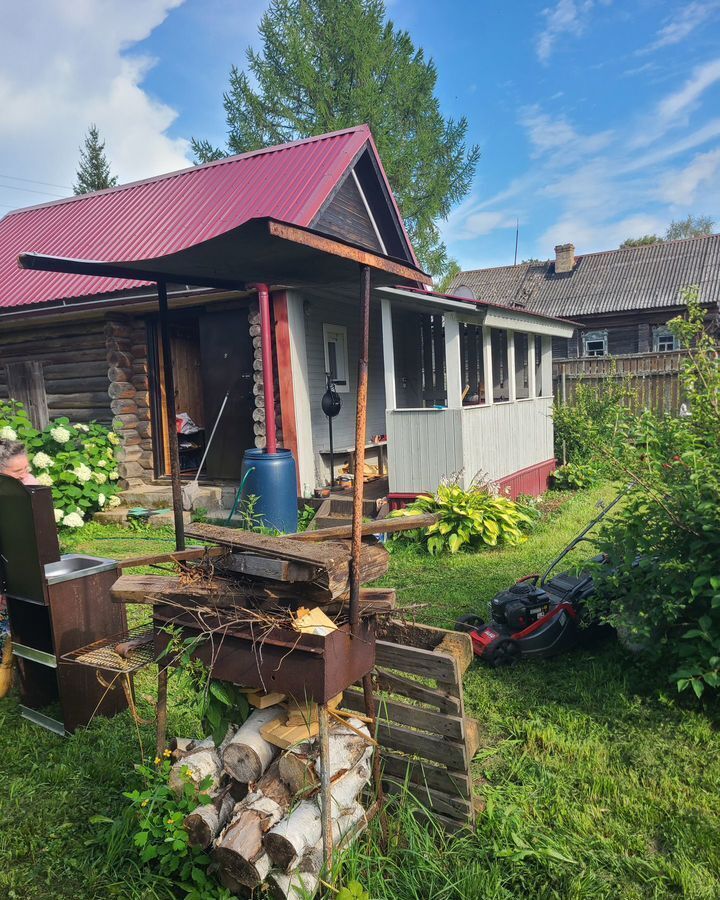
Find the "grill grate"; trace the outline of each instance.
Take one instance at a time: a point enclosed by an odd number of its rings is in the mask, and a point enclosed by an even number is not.
[[[148,665],[156,662],[154,643],[154,634],[152,626],[142,625],[134,627],[110,637],[107,637],[63,655],[61,659],[66,662],[71,662],[97,669],[119,673],[133,673]],[[127,657],[121,655],[114,649],[119,643],[147,638],[149,642],[128,651]]]

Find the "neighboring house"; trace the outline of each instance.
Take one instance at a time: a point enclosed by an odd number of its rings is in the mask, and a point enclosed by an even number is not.
[[[112,423],[121,435],[120,474],[126,489],[164,483],[169,470],[169,447],[156,288],[157,272],[172,273],[168,286],[176,408],[202,430],[181,437],[181,466],[191,475],[227,392],[229,398],[203,472],[206,481],[227,486],[223,500],[231,504],[245,448],[265,445],[266,420],[257,285],[269,284],[273,316],[270,328],[281,444],[293,450],[298,466],[298,492],[305,496],[329,478],[328,424],[320,406],[329,371],[344,404],[334,424],[334,447],[346,462],[355,442],[355,390],[360,331],[360,267],[370,267],[372,292],[367,431],[369,462],[382,461],[386,443],[390,491],[412,493],[436,488],[440,478],[460,471],[466,483],[479,471],[513,490],[540,491],[553,464],[550,339],[571,335],[573,326],[551,317],[426,292],[429,279],[419,268],[368,127],[360,126],[89,194],[12,212],[0,220],[0,397],[25,401],[37,426],[63,414],[73,421]],[[18,256],[25,253],[64,258],[65,272],[19,269]],[[116,276],[129,270],[149,273],[146,282]],[[74,274],[80,265],[94,274]]]
[[[579,324],[570,339],[554,339],[553,356],[558,359],[668,351],[678,349],[677,340],[667,328],[667,322],[683,309],[681,294],[685,287],[699,287],[701,303],[707,306],[712,318],[717,312],[720,301],[720,234],[581,255],[576,255],[572,243],[555,247],[555,260],[462,272],[452,281],[451,292],[512,307],[570,319]]]

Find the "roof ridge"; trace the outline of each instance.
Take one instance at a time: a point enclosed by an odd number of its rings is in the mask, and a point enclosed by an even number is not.
[[[124,191],[143,185],[178,177],[200,170],[215,167],[249,158],[286,150],[291,148],[326,139],[335,138],[345,134],[365,132],[369,136],[371,132],[367,123],[318,135],[314,135],[294,141],[230,156],[166,173],[145,178],[89,193],[71,196],[12,210],[2,216],[0,220],[40,209],[87,200],[91,198]]]

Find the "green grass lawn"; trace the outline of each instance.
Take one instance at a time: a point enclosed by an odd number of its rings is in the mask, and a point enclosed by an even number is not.
[[[720,898],[720,742],[717,704],[701,708],[678,696],[661,673],[625,655],[612,641],[592,651],[576,651],[555,660],[522,664],[511,670],[491,671],[474,665],[466,677],[466,709],[484,723],[487,739],[474,764],[479,788],[488,804],[475,833],[449,839],[395,826],[388,852],[379,851],[374,827],[351,853],[347,865],[375,898],[410,900],[462,898]],[[89,823],[93,815],[117,816],[142,743],[146,755],[153,749],[153,728],[136,729],[127,715],[100,722],[64,741],[20,720],[14,697],[0,703],[0,898],[162,898],[174,896],[163,881],[135,864],[132,851],[116,844],[106,847],[107,828]],[[395,545],[387,584],[397,586],[402,603],[428,604],[417,612],[417,619],[448,627],[464,611],[484,611],[488,598],[521,575],[540,570],[593,514],[596,501],[613,493],[600,488],[568,499],[554,514],[547,514],[527,542],[520,547],[434,558]],[[131,556],[172,546],[170,533],[87,527],[66,548],[111,556]],[[196,726],[195,717],[171,682],[170,732],[187,734]],[[139,712],[149,717],[154,678],[149,671],[138,679]]]

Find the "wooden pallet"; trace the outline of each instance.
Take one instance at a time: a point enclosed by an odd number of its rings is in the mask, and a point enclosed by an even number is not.
[[[375,678],[378,726],[376,736],[381,748],[384,767],[383,783],[389,794],[401,792],[407,787],[417,800],[434,813],[434,817],[450,830],[474,824],[476,801],[473,797],[470,764],[480,743],[480,729],[478,721],[465,717],[462,677],[472,658],[472,646],[469,636],[434,628],[391,621],[379,626],[382,639],[377,641]],[[345,691],[343,705],[348,710],[365,713],[363,693],[358,685]],[[443,649],[436,649],[443,642]]]

